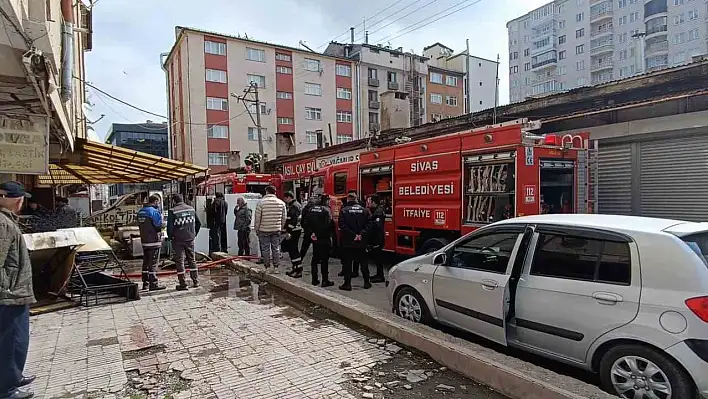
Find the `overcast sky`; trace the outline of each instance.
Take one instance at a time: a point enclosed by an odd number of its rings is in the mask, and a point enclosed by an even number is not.
[[[296,47],[300,40],[320,51],[335,37],[341,42],[349,39],[348,33],[338,37],[352,26],[360,25],[365,18],[370,35],[369,42],[386,44],[389,36],[391,46],[420,54],[424,46],[438,41],[458,52],[464,50],[466,37],[470,39],[470,52],[474,55],[495,60],[500,54],[500,93],[501,105],[508,102],[508,51],[506,25],[508,21],[544,4],[547,0],[367,0],[352,1],[330,0],[266,0],[256,1],[234,0],[97,0],[94,10],[93,50],[86,55],[87,81],[101,89],[130,103],[161,115],[167,115],[165,78],[159,62],[159,54],[170,50],[175,38],[175,26],[181,25],[233,35],[246,34],[251,38]],[[104,138],[111,123],[143,122],[149,119],[158,122],[162,119],[142,113],[115,102],[89,88],[89,100],[93,105],[90,118],[94,120],[104,113],[104,118],[94,126],[100,138]],[[412,28],[424,24],[468,5],[460,11],[416,30]],[[376,13],[395,3],[393,7],[372,18]],[[391,18],[378,22],[393,13]]]

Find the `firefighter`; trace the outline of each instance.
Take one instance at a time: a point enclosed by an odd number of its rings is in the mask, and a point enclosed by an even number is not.
[[[200,229],[201,225],[194,208],[184,203],[182,196],[179,194],[172,194],[172,200],[173,206],[168,213],[167,231],[168,239],[171,241],[174,252],[174,260],[177,272],[178,280],[177,291],[183,291],[188,289],[185,279],[185,258],[194,289],[199,287],[198,278],[198,273],[195,259],[194,244],[194,240]]]
[[[324,288],[335,284],[329,280],[329,268],[328,263],[332,244],[332,240],[337,238],[332,236],[333,228],[332,212],[329,208],[329,198],[326,194],[322,194],[316,204],[312,206],[304,216],[303,223],[309,226],[308,232],[313,248],[313,253],[311,265],[312,284],[316,285],[320,284],[318,273],[318,267],[319,265],[322,278],[321,285]]]
[[[385,213],[380,198],[376,195],[371,195],[368,200],[368,207],[372,213],[369,222],[369,231],[367,239],[368,249],[368,258],[372,260],[376,263],[376,274],[369,280],[373,283],[378,283],[385,282],[382,260],[382,250],[384,245],[385,237],[384,233]]]
[[[163,225],[163,221],[162,214],[159,208],[160,197],[155,195],[150,196],[146,205],[138,211],[137,216],[143,252],[142,274],[143,286],[143,290],[155,291],[167,288],[158,283],[157,274],[155,270],[162,244],[161,232]]]
[[[368,209],[360,204],[355,193],[350,192],[347,197],[347,203],[341,210],[339,216],[338,223],[341,234],[341,256],[344,274],[344,283],[339,288],[346,291],[351,291],[352,265],[354,261],[360,265],[364,282],[364,288],[367,289],[371,287],[369,272],[366,256],[366,244],[367,228],[371,214]]]
[[[351,278],[355,278],[359,277],[359,273],[360,265],[358,261],[353,261],[352,266]],[[356,190],[349,190],[348,192],[348,196],[352,195],[356,197],[357,197],[357,202],[362,205],[366,204],[365,203],[358,200],[358,195]],[[343,203],[341,207],[346,206],[349,197],[343,199]],[[342,270],[339,274],[339,276],[344,276],[344,269],[342,269]]]
[[[305,206],[303,207],[301,217],[301,224],[303,231],[303,240],[301,245],[300,254],[301,259],[304,259],[310,246],[312,243],[310,238],[311,236],[312,230],[308,224],[307,220],[308,218],[307,216],[310,209],[321,202],[321,198],[318,200],[316,196],[312,195],[308,200]]]
[[[284,194],[284,199],[287,206],[287,217],[285,227],[285,240],[283,243],[284,250],[288,252],[292,265],[291,271],[286,273],[289,277],[298,278],[302,277],[301,257],[299,247],[299,240],[302,230],[300,223],[301,212],[302,208],[292,192],[289,191]]]

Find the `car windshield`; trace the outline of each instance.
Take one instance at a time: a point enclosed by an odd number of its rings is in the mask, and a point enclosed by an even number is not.
[[[703,232],[701,233],[693,234],[681,237],[681,238],[703,261],[708,267],[708,232]]]

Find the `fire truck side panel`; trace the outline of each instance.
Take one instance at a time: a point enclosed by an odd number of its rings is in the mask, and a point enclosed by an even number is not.
[[[451,152],[460,152],[460,138],[457,134],[452,136],[436,138],[418,141],[411,143],[400,145],[395,147],[395,157],[397,161],[403,159],[434,154],[439,154]]]
[[[365,166],[384,163],[393,163],[395,151],[393,146],[389,148],[372,150],[373,151],[365,152],[360,154],[360,166]]]
[[[463,152],[478,150],[484,148],[488,148],[501,147],[513,145],[515,146],[520,144],[522,131],[518,124],[513,126],[495,128],[484,131],[476,131],[460,134],[461,144],[461,149]]]

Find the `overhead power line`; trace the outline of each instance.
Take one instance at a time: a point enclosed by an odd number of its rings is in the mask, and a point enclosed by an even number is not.
[[[385,39],[389,41],[394,40],[401,37],[418,30],[431,24],[447,17],[455,14],[465,9],[477,4],[483,0],[476,0],[460,8],[443,15],[431,21],[425,23],[419,26],[414,26],[419,23],[424,21],[440,13],[434,15],[409,26],[397,32],[398,34],[392,37],[386,37]],[[442,12],[446,11],[452,8],[456,7],[470,0],[466,0],[458,4],[443,11]],[[405,32],[403,32],[412,27],[414,28],[410,30]]]
[[[366,36],[367,30],[371,29],[380,24],[388,20],[393,16],[402,11],[407,7],[410,7],[422,0],[416,0],[406,5],[402,8],[394,11],[378,20],[378,21],[373,23],[369,25],[364,25],[365,29],[359,32],[355,41],[359,41],[364,40]]]
[[[405,18],[426,7],[438,1],[439,0],[432,0],[428,2],[417,8],[398,18],[381,27],[369,32],[371,34],[378,32],[387,27]]]
[[[77,79],[83,82],[87,86],[91,88],[122,104],[135,109],[144,113],[165,119],[170,119],[166,116],[164,116],[144,109],[129,103],[108,93],[97,87],[85,81],[78,77],[74,76]]]

